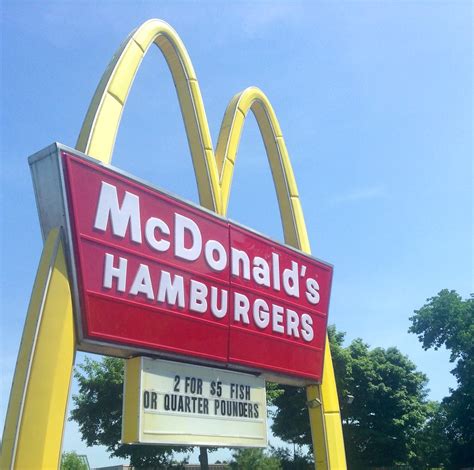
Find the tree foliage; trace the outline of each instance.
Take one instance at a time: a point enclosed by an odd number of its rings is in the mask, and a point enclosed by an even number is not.
[[[185,451],[189,449],[147,445],[134,445],[120,444],[121,434],[123,387],[123,360],[110,357],[104,357],[101,362],[92,360],[86,357],[85,361],[74,372],[79,385],[79,393],[73,396],[74,407],[71,412],[70,419],[77,422],[83,439],[88,446],[101,445],[106,447],[111,456],[122,458],[130,458],[131,465],[136,468],[177,468],[181,466],[172,460],[173,451]]]
[[[233,454],[233,459],[230,464],[230,468],[237,470],[281,470],[282,468],[278,458],[266,454],[262,449],[252,448],[247,448],[245,449],[236,449]]]
[[[356,339],[349,347],[352,370],[351,377],[347,378],[349,391],[355,397],[352,404],[343,406],[342,417],[345,422],[345,432],[349,459],[360,468],[371,466],[389,466],[398,463],[408,463],[413,456],[415,449],[415,434],[426,419],[425,390],[427,379],[421,372],[416,371],[415,365],[395,348],[369,350],[368,345]]]
[[[349,469],[364,469],[380,466],[390,466],[399,463],[408,463],[414,458],[416,451],[416,434],[428,417],[428,407],[425,399],[427,379],[406,356],[396,348],[383,349],[379,348],[372,349],[360,339],[356,339],[347,347],[343,346],[344,334],[330,327],[329,334],[343,422],[345,443]],[[274,417],[273,432],[284,440],[300,444],[312,444],[307,411],[305,391],[299,388],[284,387],[284,393],[273,401],[277,408]],[[355,398],[350,405],[347,399],[350,394]]]
[[[311,454],[309,454],[302,452],[301,448],[295,447],[294,448],[292,453],[289,448],[285,447],[273,448],[275,447],[270,446],[270,455],[278,459],[280,463],[282,470],[314,470],[314,461]]]
[[[61,459],[60,470],[89,470],[87,465],[84,461],[74,450],[69,452],[63,452]]]
[[[427,303],[410,318],[412,324],[409,331],[418,335],[424,349],[446,347],[450,352],[450,361],[456,364],[452,371],[457,381],[457,388],[450,391],[451,395],[444,399],[441,405],[440,413],[444,420],[444,428],[446,436],[450,443],[448,465],[452,468],[469,467],[474,466],[474,320],[474,297],[465,300],[453,290],[444,289],[435,296],[427,299]]]
[[[425,421],[421,427],[415,432],[415,450],[410,462],[414,469],[422,469],[445,468],[448,461],[449,449],[449,443],[447,439],[446,430],[447,422],[444,408],[440,403],[432,401],[427,404],[427,416]]]

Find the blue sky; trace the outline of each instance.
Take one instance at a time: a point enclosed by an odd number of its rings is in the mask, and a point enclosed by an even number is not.
[[[215,145],[224,110],[232,96],[251,84],[263,88],[276,110],[293,164],[314,255],[336,266],[329,319],[351,340],[359,336],[372,346],[398,346],[429,378],[430,398],[440,400],[454,384],[446,351],[423,351],[415,336],[407,333],[413,311],[443,288],[455,289],[466,298],[473,289],[473,97],[472,2],[381,2],[125,2],[28,2],[1,2],[1,210],[0,425],[3,421],[29,297],[42,245],[27,157],[56,140],[73,147],[93,92],[111,56],[130,31],[150,17],[165,19],[178,31],[188,50],[198,77]],[[197,201],[191,162],[174,88],[163,58],[153,48],[145,58],[127,102],[112,163],[188,199]],[[253,116],[246,123],[238,157],[228,216],[277,239],[283,238],[268,164]],[[68,424],[65,447],[82,451],[75,426]],[[104,451],[88,451],[93,467],[109,463]]]

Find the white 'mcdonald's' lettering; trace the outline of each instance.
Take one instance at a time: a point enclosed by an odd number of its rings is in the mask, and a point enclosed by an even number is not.
[[[194,221],[189,218],[175,212],[175,256],[184,260],[193,261],[197,260],[201,253],[202,245],[202,237],[198,226]],[[191,237],[191,246],[187,247],[185,245],[185,235],[186,231]]]
[[[268,298],[256,298],[235,290],[233,282],[238,279],[252,290],[265,288],[273,292],[273,296],[287,296],[287,302],[307,302],[307,306],[301,305],[301,309],[311,309],[320,302],[320,284],[315,278],[306,276],[307,264],[285,258],[272,250],[265,255],[259,252],[259,256],[250,256],[243,244],[236,248],[211,238],[204,240],[200,225],[196,220],[175,210],[172,215],[156,213],[143,220],[138,196],[126,190],[120,199],[116,186],[102,181],[93,228],[101,232],[109,231],[115,237],[124,239],[128,236],[131,241],[151,251],[150,264],[130,262],[126,257],[105,253],[103,283],[105,289],[112,290],[145,300],[181,309],[187,309],[191,313],[222,319],[228,315],[229,302],[232,307],[232,322],[243,327],[253,326],[258,330],[270,330],[274,334],[290,337],[310,342],[314,339],[313,318],[309,313],[298,312],[298,308],[290,308]],[[193,279],[194,274],[184,276],[162,268],[159,259],[166,253],[171,253],[178,264],[184,261],[189,268],[189,273],[200,272],[195,263],[206,266],[210,273],[221,273],[228,267],[230,279],[225,287]]]
[[[112,233],[116,236],[124,238],[128,227],[130,224],[131,240],[136,243],[141,243],[142,240],[139,201],[139,197],[126,191],[121,207],[119,207],[117,191],[116,187],[105,182],[102,182],[94,226],[97,230],[106,231],[109,219],[110,217],[112,228]]]

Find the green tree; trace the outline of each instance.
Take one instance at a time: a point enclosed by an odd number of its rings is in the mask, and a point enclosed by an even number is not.
[[[292,453],[289,448],[280,447],[276,448],[270,446],[270,453],[273,457],[277,458],[280,463],[282,470],[314,470],[314,461],[312,455],[303,453],[300,448],[296,447],[295,446]]]
[[[173,451],[187,451],[189,448],[177,448],[149,445],[134,445],[120,444],[121,434],[123,387],[123,360],[110,357],[104,357],[101,362],[92,360],[88,358],[74,372],[79,385],[79,393],[73,396],[74,407],[69,419],[77,422],[83,439],[88,446],[101,445],[106,447],[111,456],[122,458],[130,458],[131,465],[136,468],[180,468],[181,465],[173,461],[172,457]]]
[[[280,384],[272,382],[266,382],[266,396],[267,406],[272,406],[274,402],[275,399],[283,393],[283,390]]]
[[[89,468],[85,461],[74,451],[68,452],[63,452],[61,459],[61,463],[60,470],[89,470]]]
[[[450,352],[450,361],[456,364],[452,371],[457,381],[457,388],[450,390],[450,395],[443,400],[442,405],[445,415],[445,429],[450,442],[450,451],[449,466],[453,468],[468,467],[474,466],[474,298],[472,294],[469,299],[463,300],[461,296],[452,290],[443,289],[436,296],[427,299],[427,303],[410,318],[412,324],[409,331],[417,335],[425,350],[432,348],[437,349],[444,345]]]
[[[428,412],[426,420],[420,429],[415,433],[415,451],[410,461],[411,466],[416,469],[420,469],[445,468],[448,463],[449,447],[449,443],[446,430],[447,426],[447,422],[445,409],[443,405],[437,402],[432,401],[427,404],[427,408]]]
[[[343,422],[345,443],[349,469],[365,469],[378,466],[390,466],[399,463],[408,463],[415,453],[415,435],[426,420],[428,411],[425,399],[427,378],[417,370],[414,364],[396,348],[383,349],[379,348],[372,349],[360,339],[356,339],[347,347],[343,346],[344,334],[330,327],[328,332],[330,340]],[[301,444],[312,444],[304,389],[285,386],[283,394],[273,401],[277,408],[274,417],[273,432],[285,441]],[[355,397],[350,405],[348,400],[349,395]]]
[[[230,464],[230,468],[237,470],[281,470],[282,468],[279,461],[276,457],[266,455],[262,449],[250,448],[245,449],[236,449],[233,454],[233,460]]]

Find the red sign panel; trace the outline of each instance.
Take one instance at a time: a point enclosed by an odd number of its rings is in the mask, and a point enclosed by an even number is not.
[[[323,355],[332,272],[332,267],[235,224],[136,181],[109,168],[96,164],[89,160],[62,152],[62,157],[80,300],[83,341],[92,341],[194,358],[319,381],[322,374]]]

